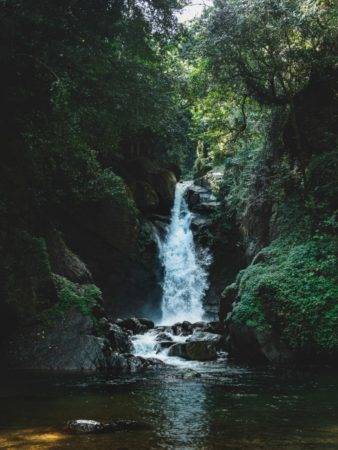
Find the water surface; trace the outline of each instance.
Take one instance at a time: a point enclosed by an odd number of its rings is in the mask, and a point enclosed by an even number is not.
[[[289,372],[266,369],[250,369],[229,365],[224,361],[212,363],[199,363],[195,368],[202,374],[201,378],[190,380],[179,379],[180,368],[169,367],[157,372],[116,378],[91,376],[52,377],[44,375],[2,376],[0,392],[0,448],[31,449],[173,449],[316,449],[338,449],[338,373]],[[82,418],[106,421],[118,418],[140,420],[150,425],[149,429],[100,435],[72,436],[63,432],[64,424],[69,420]]]

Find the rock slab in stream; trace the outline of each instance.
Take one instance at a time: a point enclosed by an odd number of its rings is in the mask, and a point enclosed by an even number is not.
[[[177,343],[170,347],[168,355],[173,356],[179,357],[190,360],[209,361],[217,359],[217,347],[214,342],[204,341],[194,341],[196,342]]]
[[[124,431],[146,429],[150,427],[147,424],[130,420],[116,420],[105,423],[93,420],[80,419],[82,420],[73,420],[68,422],[66,426],[66,431],[75,434],[90,434],[107,433],[119,431]]]

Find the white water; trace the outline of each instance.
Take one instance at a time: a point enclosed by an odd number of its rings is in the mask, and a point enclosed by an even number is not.
[[[197,249],[195,245],[191,228],[191,221],[192,217],[184,197],[186,191],[190,183],[177,183],[174,204],[171,214],[171,221],[166,235],[162,243],[159,239],[160,258],[164,268],[164,274],[161,324],[169,326],[178,322],[187,321],[192,323],[201,321],[204,313],[202,303],[203,297],[208,286],[208,278],[207,268],[210,263],[210,257],[207,252]],[[154,357],[173,364],[185,367],[191,367],[199,363],[168,356],[168,348],[158,351],[156,338],[158,331],[152,330],[145,334],[133,336],[134,355],[149,358]],[[168,329],[167,333],[174,342],[185,342],[186,337],[173,335]]]
[[[191,221],[192,217],[187,204],[184,198],[184,194],[190,183],[177,183],[174,204],[171,214],[171,220],[167,235],[162,245],[160,254],[164,270],[163,296],[162,303],[162,324],[169,325],[186,320],[192,322],[202,321],[203,311],[202,300],[206,290],[208,288],[207,267],[210,262],[210,256],[205,252],[198,252],[195,245],[191,228]]]

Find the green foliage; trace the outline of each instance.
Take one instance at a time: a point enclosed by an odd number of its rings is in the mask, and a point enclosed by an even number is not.
[[[313,349],[317,352],[336,352],[338,348],[338,288],[336,277],[338,267],[336,254],[337,240],[323,235],[316,235],[304,242],[293,242],[291,238],[287,239],[278,239],[262,251],[261,262],[251,265],[240,274],[239,287],[240,300],[234,309],[233,320],[239,323],[244,323],[259,330],[277,329],[285,343],[293,349],[302,350]]]
[[[58,294],[58,302],[56,306],[47,311],[47,317],[52,318],[59,315],[65,315],[68,310],[75,309],[87,316],[92,316],[92,310],[100,301],[102,297],[102,293],[98,287],[92,284],[81,285],[74,283],[63,277],[57,275],[53,275],[54,282],[55,282]]]

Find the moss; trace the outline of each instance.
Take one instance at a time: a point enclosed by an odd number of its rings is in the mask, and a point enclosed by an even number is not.
[[[278,331],[283,341],[291,348],[299,350],[312,349],[318,352],[338,352],[338,286],[336,282],[337,266],[336,250],[337,246],[337,239],[331,236],[317,235],[304,242],[295,242],[290,239],[279,239],[275,241],[266,249],[269,256],[261,262],[251,265],[241,273],[239,280],[239,292],[240,300],[235,306],[233,314],[234,322],[243,323],[256,329],[265,330],[273,328]]]
[[[57,304],[39,317],[44,320],[51,320],[57,317],[64,316],[67,312],[67,311],[75,309],[87,316],[92,316],[93,307],[99,303],[102,297],[102,294],[99,288],[93,284],[87,284],[81,285],[73,282],[61,276],[53,274],[53,278],[57,289],[59,302]]]

